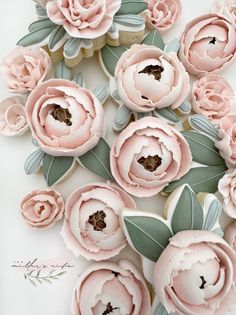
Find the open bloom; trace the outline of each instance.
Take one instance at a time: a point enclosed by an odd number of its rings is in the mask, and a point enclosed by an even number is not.
[[[199,17],[187,24],[181,39],[181,44],[179,54],[180,59],[186,67],[187,71],[194,75],[202,76],[208,73],[215,73],[223,70],[231,64],[234,60],[236,49],[236,32],[235,27],[230,20],[228,20],[225,16],[221,16],[216,14],[208,14]]]
[[[32,191],[29,195],[25,196],[21,203],[21,212],[23,217],[30,226],[36,229],[45,229],[50,227],[54,225],[58,221],[62,219],[64,212],[64,202],[62,197],[60,193],[54,190],[50,189],[40,190]]]
[[[158,118],[150,117],[146,117],[130,124],[115,140],[111,149],[111,167],[112,173],[118,184],[126,191],[138,197],[148,197],[156,194],[159,192],[172,181],[179,179],[189,171],[192,160],[191,152],[187,142],[180,132]]]
[[[52,65],[50,57],[44,49],[37,47],[30,48],[20,47],[16,47],[9,55],[5,57],[1,65],[1,71],[5,80],[7,81],[9,91],[12,92],[25,94],[30,92],[41,82],[48,79],[52,76]]]
[[[72,303],[72,315],[106,315],[110,314],[119,315],[117,314],[125,315],[129,314],[142,315],[151,315],[151,307],[149,293],[146,285],[142,276],[133,264],[128,261],[124,260],[117,264],[110,262],[101,262],[90,265],[79,277],[75,285]]]
[[[176,23],[180,16],[182,10],[182,6],[180,0],[148,0],[148,12],[147,16],[148,26],[151,28],[155,28],[160,31],[164,31],[163,32],[168,30]]]
[[[25,133],[28,129],[28,125],[25,114],[25,110],[24,106],[26,101],[26,98],[22,96],[12,96],[14,97],[9,97],[0,102],[0,134],[7,136],[12,136],[21,135]]]
[[[220,129],[219,134],[222,139],[222,140],[217,141],[215,144],[218,149],[219,149],[220,153],[230,167],[231,165],[235,166],[236,164],[236,114],[231,114],[221,119],[220,123],[219,124]]]
[[[127,193],[121,190],[118,186],[104,183],[99,183],[95,184],[89,184],[79,188],[68,198],[66,205],[65,218],[61,234],[68,248],[71,249],[76,256],[81,255],[88,259],[101,260],[108,259],[118,254],[127,244],[125,236],[121,228],[119,220],[119,215],[124,208],[136,208],[135,202],[133,200]]]
[[[46,7],[48,16],[55,24],[62,25],[68,34],[72,37],[78,38],[93,39],[103,35],[109,30],[113,22],[113,18],[115,14],[119,9],[121,5],[121,0],[91,0],[87,1],[71,0],[52,0],[47,3]]]
[[[228,18],[232,20],[236,27],[236,0],[215,0],[215,2],[212,8],[212,12],[218,13],[219,14],[224,15]]]
[[[170,243],[165,249],[156,263],[154,273],[154,281],[159,301],[164,305],[168,312],[177,312],[178,314],[189,315],[197,314],[206,315],[225,315],[230,306],[235,302],[236,294],[235,288],[236,274],[236,254],[222,238],[211,232],[207,231],[183,231],[178,233],[170,239]]]
[[[176,53],[171,53],[167,54],[158,48],[153,46],[143,45],[145,44],[139,45],[136,44],[123,53],[117,64],[115,72],[115,77],[117,81],[119,96],[127,107],[136,112],[148,112],[157,108],[170,107],[170,106],[174,109],[179,107],[186,98],[190,90],[189,77],[184,67],[177,57]]]
[[[236,168],[231,168],[233,169],[229,169],[221,179],[218,185],[218,189],[221,194],[223,198],[223,208],[226,213],[231,217],[235,219],[236,219]]]
[[[201,114],[208,117],[214,123],[218,123],[220,119],[221,119],[227,115],[236,112],[236,104],[234,92],[228,81],[225,80],[224,77],[217,75],[210,74],[203,77],[199,80],[194,82],[192,90],[192,103],[194,112]]]
[[[66,80],[53,79],[45,82],[39,85],[30,95],[26,104],[26,116],[33,135],[42,149],[42,150],[51,155],[58,156],[79,156],[84,154],[97,145],[98,142],[103,133],[104,110],[100,102],[88,89],[79,86],[74,82]]]

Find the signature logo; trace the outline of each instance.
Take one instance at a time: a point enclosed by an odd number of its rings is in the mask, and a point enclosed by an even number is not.
[[[70,269],[74,268],[74,265],[70,264],[65,258],[50,259],[46,260],[41,260],[38,258],[33,258],[35,259],[25,261],[21,260],[15,260],[11,266],[13,268],[18,271],[23,273],[24,279],[34,286],[42,285],[46,283],[51,284],[55,281],[58,280],[66,274]]]

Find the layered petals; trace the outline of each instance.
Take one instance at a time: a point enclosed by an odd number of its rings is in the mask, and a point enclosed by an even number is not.
[[[219,182],[218,187],[218,189],[223,198],[223,208],[227,215],[235,219],[236,219],[236,169],[232,168],[227,171],[223,177]]]

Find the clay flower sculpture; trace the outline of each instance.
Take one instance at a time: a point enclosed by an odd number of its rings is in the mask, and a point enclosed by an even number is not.
[[[25,110],[24,106],[26,101],[26,98],[22,96],[12,96],[14,97],[9,97],[5,99],[0,102],[0,134],[6,136],[18,136],[22,135],[27,132],[29,128],[28,125],[25,114]]]
[[[152,29],[156,29],[162,32],[166,31],[173,27],[174,25],[180,17],[182,9],[181,1],[179,0],[148,0],[147,26]]]
[[[183,33],[181,40],[181,44],[179,54],[180,59],[186,67],[187,71],[194,75],[202,76],[208,73],[216,73],[221,71],[228,67],[235,59],[236,45],[236,34],[235,25],[225,16],[214,14],[207,14],[199,17],[187,24]]]
[[[223,208],[226,213],[226,214],[235,219],[236,219],[236,169],[234,168],[233,168],[228,170],[224,176],[219,182],[218,189],[223,198]]]
[[[144,18],[140,14],[146,10],[147,6],[146,2],[142,0],[137,1],[125,0],[92,0],[88,1],[72,0],[56,0],[42,1],[38,0],[36,7],[39,20],[32,23],[29,27],[29,33],[18,42],[18,45],[25,46],[39,45],[47,47],[52,55],[53,60],[57,62],[64,57],[67,64],[71,67],[75,66],[83,57],[91,57],[95,51],[99,50],[107,43],[113,46],[132,44],[139,41],[143,37],[145,26]]]
[[[36,229],[46,229],[54,225],[58,221],[62,219],[64,212],[64,202],[62,197],[60,193],[55,190],[37,190],[32,192],[24,197],[21,203],[21,213],[28,225]]]
[[[106,100],[108,96],[108,88],[104,85],[98,85],[92,92],[83,86],[85,86],[82,73],[78,73],[73,76],[71,69],[67,67],[64,61],[58,63],[55,67],[55,79],[51,79],[39,84],[32,92],[29,96],[25,106],[27,120],[33,136],[32,142],[38,148],[34,152],[30,154],[25,163],[25,172],[29,175],[38,173],[41,167],[43,172],[44,177],[48,186],[56,184],[67,177],[77,162],[78,162],[96,174],[110,180],[112,176],[110,171],[109,154],[110,149],[108,144],[102,137],[104,130],[104,110],[102,105]]]
[[[9,91],[14,93],[27,94],[31,92],[38,84],[52,77],[52,65],[51,60],[47,52],[41,48],[35,47],[31,48],[17,47],[7,56],[3,60],[0,68],[3,76],[8,86]]]
[[[164,211],[165,220],[160,216],[143,212],[126,209],[122,214],[123,227],[129,243],[133,248],[143,256],[143,263],[144,275],[153,286],[157,295],[153,308],[154,314],[162,314],[174,312],[185,315],[200,314],[212,315],[217,314],[226,314],[236,297],[235,285],[236,279],[236,254],[221,237],[222,233],[218,222],[221,211],[221,204],[213,194],[200,193],[197,197],[187,184],[174,191],[167,201]]]
[[[78,278],[76,282],[72,302],[72,315],[93,315],[102,314],[106,315],[111,314],[133,314],[134,310],[136,315],[151,315],[151,306],[149,292],[142,275],[132,263],[126,260],[122,260],[117,264],[106,261],[90,265]]]
[[[235,252],[236,252],[236,221],[235,221],[232,223],[225,229],[224,238]]]
[[[68,248],[71,249],[76,256],[81,255],[87,259],[92,259],[98,261],[110,258],[117,255],[127,244],[124,234],[120,226],[119,217],[122,210],[127,207],[136,208],[135,202],[133,200],[127,193],[123,191],[116,185],[100,183],[90,184],[79,188],[71,194],[66,203],[65,218],[61,234]]]
[[[212,12],[227,16],[227,18],[232,20],[232,21],[236,26],[236,1],[234,0],[215,0],[214,4],[212,8]]]
[[[210,74],[203,77],[199,80],[194,82],[192,89],[192,107],[194,112],[200,114],[204,115],[214,123],[219,123],[219,121],[227,115],[231,114],[236,112],[236,104],[234,91],[228,82],[224,77],[217,75]]]
[[[179,179],[189,171],[192,161],[191,151],[187,142],[180,132],[158,118],[152,117],[146,117],[132,123],[127,127],[121,133],[115,140],[111,149],[111,170],[115,179],[120,186],[129,193],[138,197],[147,197],[152,196],[158,193],[173,180]]]

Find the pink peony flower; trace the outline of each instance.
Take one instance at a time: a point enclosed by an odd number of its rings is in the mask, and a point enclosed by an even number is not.
[[[25,97],[21,96],[12,96],[14,97],[9,97],[0,102],[0,134],[7,136],[15,136],[22,135],[29,130],[28,125],[25,114],[25,110],[24,106],[26,101]]]
[[[224,15],[229,19],[233,20],[232,21],[235,25],[236,27],[236,0],[215,0],[212,10],[213,13],[217,13],[223,15]]]
[[[164,305],[168,312],[177,312],[178,314],[189,315],[197,314],[206,315],[225,315],[231,304],[235,302],[236,294],[235,288],[236,274],[236,254],[222,238],[209,231],[181,231],[171,238],[169,244],[161,255],[155,266],[154,275],[154,281],[157,294],[159,301]]]
[[[189,77],[182,64],[178,59],[176,53],[172,53],[166,54],[161,50],[153,46],[149,46],[142,44],[144,45],[134,45],[122,55],[117,64],[115,72],[115,77],[117,81],[119,95],[125,105],[135,112],[148,112],[158,108],[168,107],[170,106],[174,109],[180,106],[187,97],[190,90]]]
[[[82,255],[87,259],[93,259],[98,261],[111,258],[119,253],[127,244],[124,234],[120,226],[119,217],[120,212],[126,207],[135,209],[136,207],[135,203],[131,197],[117,186],[103,183],[98,183],[96,184],[89,184],[79,188],[74,192],[70,196],[66,203],[65,218],[61,234],[68,248],[71,249],[76,256]]]
[[[30,95],[26,104],[26,116],[34,138],[35,137],[43,151],[54,156],[79,156],[84,154],[97,145],[98,142],[103,133],[104,113],[103,107],[98,99],[87,89],[80,87],[74,82],[66,80],[58,80],[54,79],[45,82],[39,85]]]
[[[226,17],[215,14],[208,14],[199,17],[187,24],[181,39],[181,44],[179,54],[180,59],[186,67],[187,71],[194,75],[202,76],[208,73],[216,73],[222,71],[231,64],[234,60],[236,49],[236,31],[234,25]]]
[[[223,139],[215,143],[216,147],[219,149],[220,153],[225,160],[228,164],[229,166],[231,165],[236,166],[236,114],[231,114],[221,119],[219,126],[220,128],[219,134],[221,137]]]
[[[151,315],[151,308],[149,292],[142,276],[133,264],[128,261],[124,260],[117,264],[110,262],[102,262],[93,264],[88,267],[87,270],[80,275],[76,282],[72,302],[72,315],[79,315],[124,314],[147,315]]]
[[[182,6],[180,0],[148,0],[148,11],[147,18],[148,26],[152,29],[156,29],[163,32],[169,30],[177,21],[180,17],[182,9]]]
[[[229,169],[221,180],[219,181],[218,188],[219,191],[223,197],[223,208],[227,215],[233,218],[236,218],[236,170],[234,167],[233,169]]]
[[[1,65],[1,70],[2,74],[7,82],[9,91],[17,93],[24,94],[31,92],[38,84],[45,80],[49,79],[52,75],[52,65],[50,57],[44,49],[38,47],[28,48],[21,47],[17,47],[6,57],[5,57]]]
[[[208,117],[214,123],[218,123],[220,119],[221,119],[227,115],[236,112],[236,105],[234,92],[232,88],[228,82],[222,76],[210,74],[203,77],[199,80],[194,82],[192,90],[192,103],[194,112]]]
[[[118,184],[129,193],[138,197],[147,197],[152,196],[158,193],[172,181],[179,179],[189,171],[192,160],[191,152],[188,144],[180,132],[158,118],[150,117],[146,117],[130,124],[115,140],[111,149],[111,167],[112,173]]]
[[[121,0],[88,0],[84,1],[76,0],[52,0],[47,3],[46,7],[48,16],[55,24],[62,25],[68,34],[72,37],[79,38],[92,39],[97,38],[107,33],[111,26],[113,22],[113,18],[115,14],[119,9],[121,5]]]
[[[228,243],[232,249],[236,252],[236,221],[235,221],[232,223],[225,229],[224,238]]]
[[[46,229],[54,225],[58,221],[62,219],[64,212],[64,202],[62,197],[60,193],[54,190],[36,190],[25,196],[21,203],[21,212],[24,219],[26,220],[27,224],[36,229]]]

